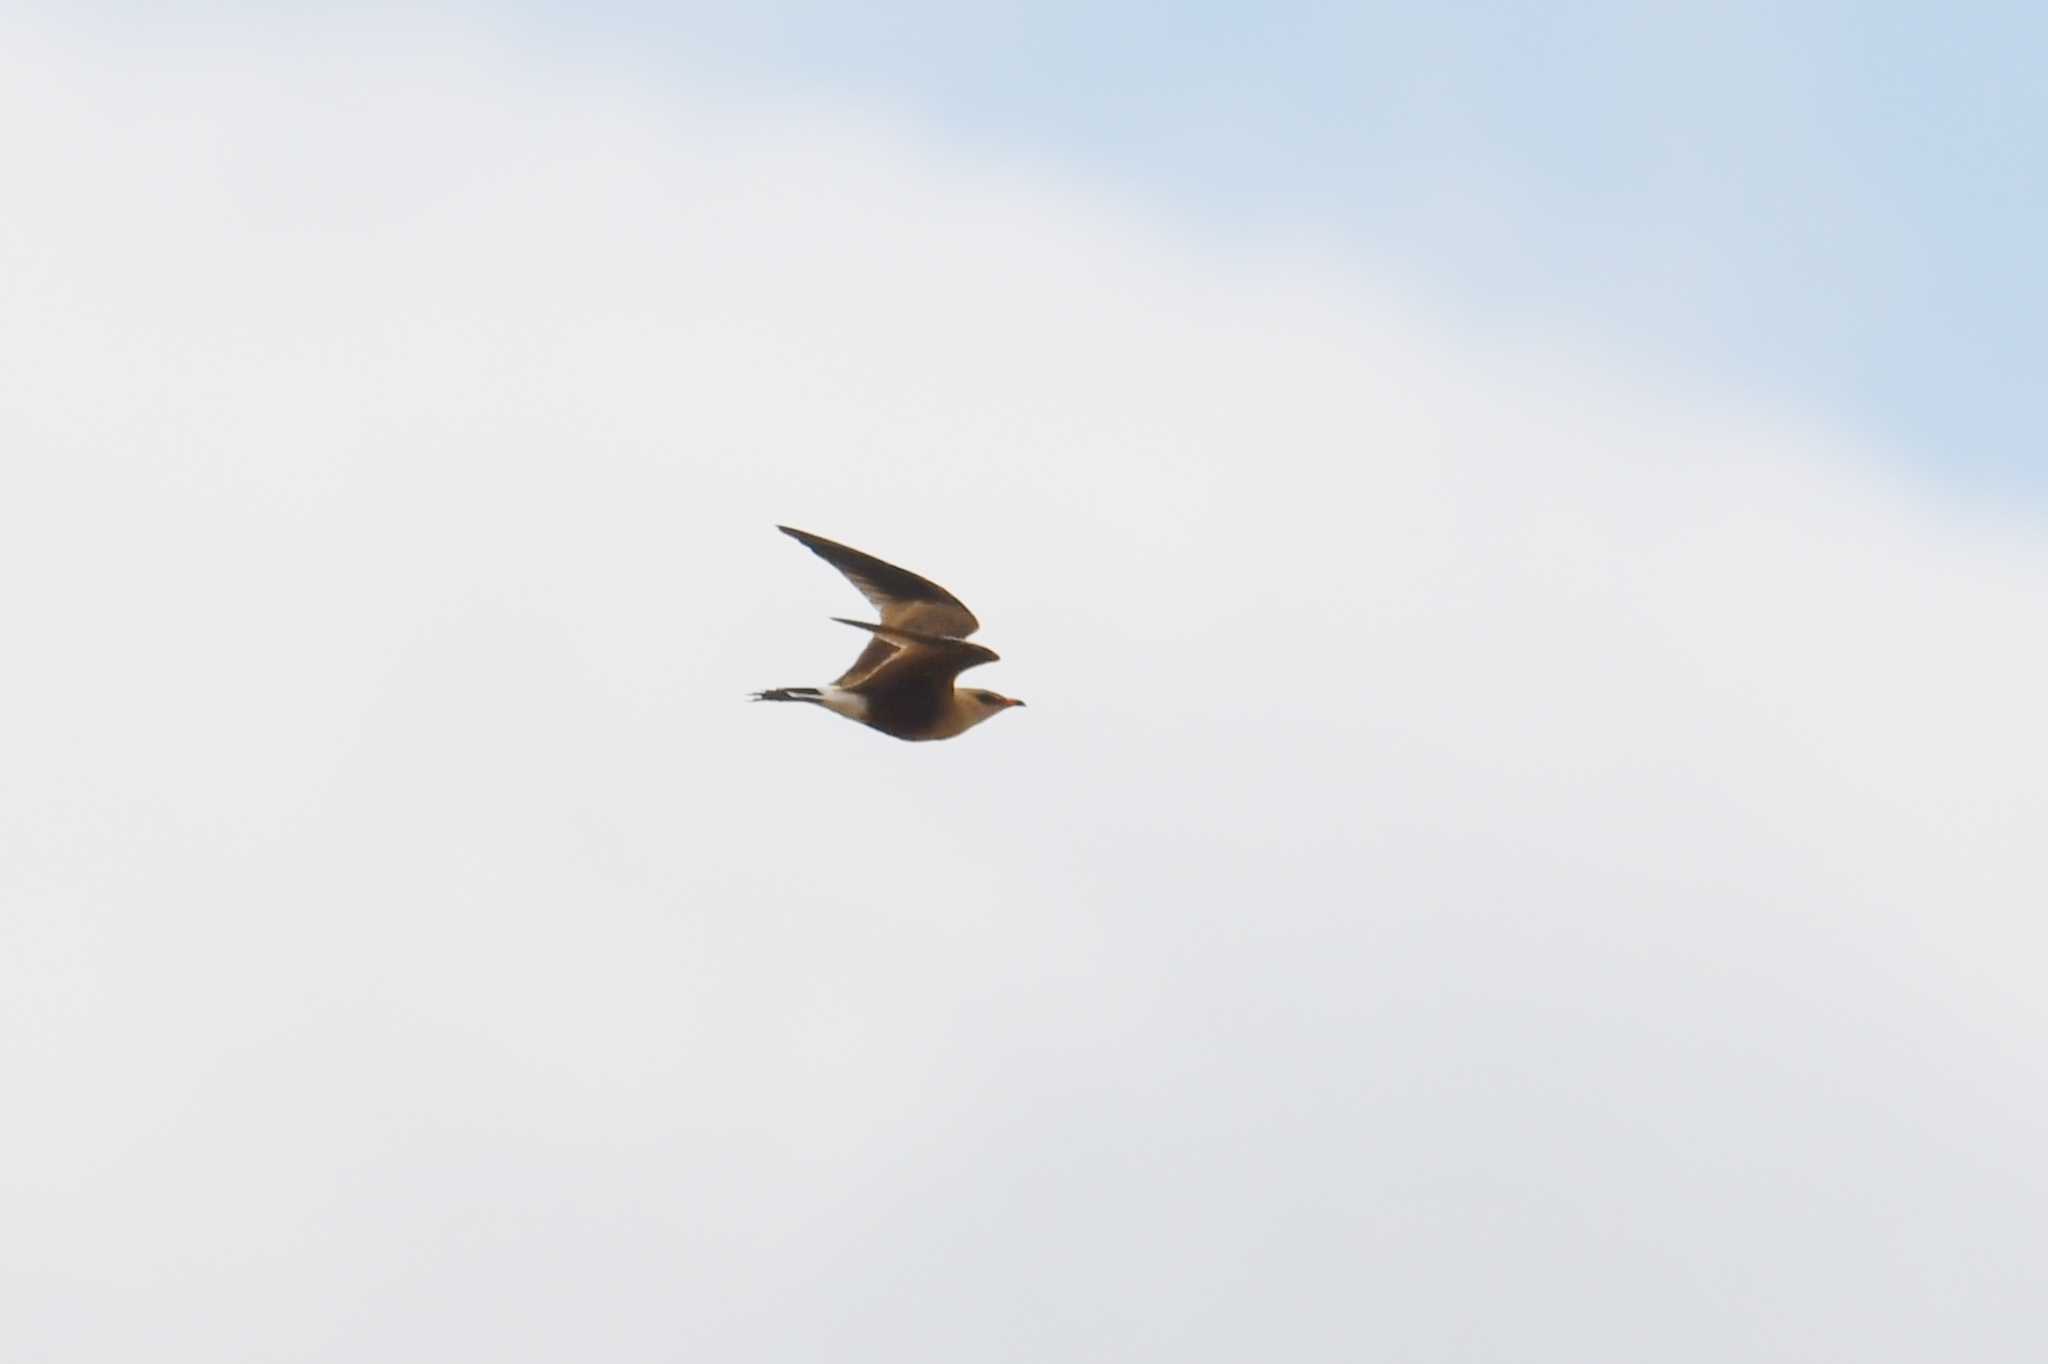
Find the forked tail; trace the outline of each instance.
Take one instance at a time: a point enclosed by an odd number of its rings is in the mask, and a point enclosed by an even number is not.
[[[787,702],[806,702],[823,705],[824,701],[822,692],[819,688],[809,687],[787,687],[768,689],[751,694],[753,700],[760,701]]]

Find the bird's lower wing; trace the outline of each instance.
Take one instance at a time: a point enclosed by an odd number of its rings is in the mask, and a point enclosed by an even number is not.
[[[833,685],[839,687],[850,687],[872,674],[890,658],[899,651],[897,646],[878,636],[871,639],[850,667],[836,679]]]
[[[886,625],[858,621],[846,618],[832,618],[837,621],[872,633],[876,639],[894,647],[901,659],[886,659],[867,676],[874,680],[885,668],[892,674],[916,668],[952,676],[969,668],[998,660],[999,655],[984,646],[964,640]]]

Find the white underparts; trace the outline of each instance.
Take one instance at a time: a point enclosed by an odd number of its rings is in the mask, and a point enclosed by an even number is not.
[[[857,721],[864,721],[868,708],[868,702],[866,697],[839,687],[826,686],[819,688],[822,704],[839,715]]]

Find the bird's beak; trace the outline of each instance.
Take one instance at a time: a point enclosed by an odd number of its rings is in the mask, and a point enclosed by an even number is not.
[[[1008,702],[1009,707],[1021,707],[1027,705],[1024,701],[1019,699],[1011,698]]]

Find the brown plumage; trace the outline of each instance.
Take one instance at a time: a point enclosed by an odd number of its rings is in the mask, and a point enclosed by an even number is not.
[[[954,737],[1000,711],[1024,703],[989,691],[955,687],[960,672],[998,659],[993,651],[965,639],[979,628],[979,621],[955,596],[930,580],[823,537],[783,526],[779,528],[836,567],[881,614],[880,624],[833,618],[873,635],[851,666],[826,688],[775,688],[753,694],[756,700],[814,703],[899,739],[925,741]]]

